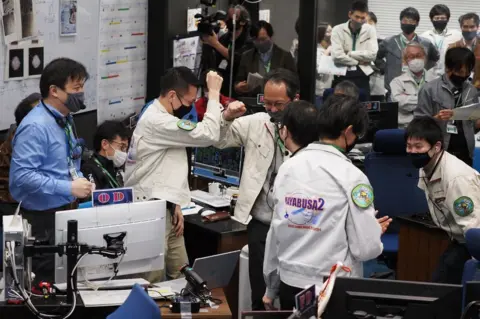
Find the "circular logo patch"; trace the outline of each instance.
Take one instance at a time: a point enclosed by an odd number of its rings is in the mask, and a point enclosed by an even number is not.
[[[181,129],[187,131],[191,131],[196,128],[196,123],[192,122],[188,120],[180,120],[177,122],[177,126]]]
[[[465,217],[469,215],[473,212],[474,208],[474,202],[468,197],[465,196],[461,197],[456,200],[455,201],[453,205],[454,211],[456,214],[462,217]]]
[[[359,184],[352,190],[352,194],[351,194],[353,202],[359,207],[362,208],[368,208],[373,202],[374,198],[373,191],[370,185],[364,184]]]

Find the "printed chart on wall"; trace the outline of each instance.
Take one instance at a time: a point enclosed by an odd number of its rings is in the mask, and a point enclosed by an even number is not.
[[[199,36],[192,36],[194,37],[189,37],[177,39],[173,40],[173,57],[174,55],[173,64],[174,67],[183,66],[187,67],[193,71],[194,73],[198,74],[200,70],[201,57],[202,53],[202,48]]]
[[[100,0],[99,52],[99,64],[98,81],[99,85],[98,98],[98,123],[112,119],[122,120],[135,111],[139,111],[145,103],[146,87],[147,26],[148,0]]]

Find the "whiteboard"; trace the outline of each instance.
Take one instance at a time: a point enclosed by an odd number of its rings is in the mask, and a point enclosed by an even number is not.
[[[44,44],[45,65],[52,60],[59,57],[68,57],[84,64],[91,78],[85,84],[86,109],[81,112],[97,110],[98,100],[97,88],[98,58],[99,16],[99,0],[77,0],[77,35],[68,37],[60,36],[60,25],[59,21],[60,15],[59,0],[34,0],[35,24],[34,32]],[[5,81],[5,60],[7,49],[3,36],[2,24],[0,24],[0,130],[8,129],[10,124],[14,123],[14,111],[19,102],[31,93],[39,91],[39,78],[30,79]]]

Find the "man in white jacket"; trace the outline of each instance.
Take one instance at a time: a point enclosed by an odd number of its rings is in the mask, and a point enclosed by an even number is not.
[[[338,25],[333,28],[331,40],[332,44],[331,54],[335,64],[347,67],[347,72],[345,76],[335,76],[332,87],[344,80],[349,80],[356,84],[364,93],[369,100],[370,94],[370,84],[369,77],[374,71],[372,67],[372,62],[375,61],[378,49],[378,42],[375,28],[366,23],[368,14],[368,5],[363,1],[355,1],[352,5],[349,15],[350,20],[343,24]]]
[[[218,141],[219,137],[221,112],[223,108],[220,102],[220,91],[223,80],[216,72],[208,72],[206,81],[209,92],[209,100],[203,121],[197,124],[181,119],[188,113],[197,96],[198,79],[187,67],[178,67],[168,70],[161,80],[161,89],[160,96],[145,107],[143,111],[133,134],[127,158],[125,173],[125,186],[134,187],[136,201],[143,201],[155,199],[165,199],[167,203],[167,209],[165,237],[165,270],[167,278],[176,279],[181,275],[179,270],[183,264],[188,262],[183,235],[183,217],[180,207],[190,204],[190,194],[188,182],[188,162],[186,147],[196,147],[209,146]],[[232,117],[240,116],[245,110],[242,102],[238,102],[229,109]],[[163,271],[145,275],[150,282],[154,282],[164,279]]]
[[[308,285],[321,284],[325,276],[329,275],[332,266],[339,261],[352,269],[351,277],[363,277],[362,262],[375,258],[382,253],[383,245],[381,241],[382,227],[375,217],[376,212],[373,206],[373,191],[368,179],[345,155],[353,148],[357,140],[366,132],[368,125],[367,111],[357,100],[349,97],[332,96],[320,111],[316,121],[301,120],[306,128],[317,124],[320,141],[309,145],[283,164],[276,178],[274,189],[275,209],[267,239],[264,266],[264,273],[267,289],[263,300],[269,309],[275,297],[279,296],[282,310],[291,310],[294,305],[294,296]],[[298,136],[304,134],[300,128],[288,124],[280,135],[289,149],[300,145]]]
[[[265,284],[262,269],[265,247],[265,242],[269,228],[274,206],[272,195],[273,183],[280,166],[289,155],[279,135],[277,124],[282,118],[283,112],[287,104],[298,99],[299,84],[297,76],[291,71],[284,69],[278,69],[271,72],[265,77],[264,102],[267,113],[262,112],[242,117],[235,120],[230,111],[232,104],[224,111],[222,118],[220,141],[215,146],[219,148],[238,147],[244,146],[245,156],[239,191],[239,197],[235,209],[234,218],[240,222],[248,225],[249,267],[249,274],[252,291],[252,310],[265,310],[262,300],[265,290]]]

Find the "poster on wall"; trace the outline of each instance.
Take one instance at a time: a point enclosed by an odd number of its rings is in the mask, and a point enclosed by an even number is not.
[[[25,50],[24,47],[17,45],[7,46],[7,55],[5,71],[5,81],[10,80],[22,80],[25,76],[25,59],[24,54]]]
[[[73,36],[77,34],[77,0],[60,0],[60,36]]]
[[[32,41],[32,45],[29,46],[26,52],[28,59],[27,63],[28,71],[29,72],[25,75],[31,78],[40,77],[44,67],[44,49],[42,41]]]
[[[5,43],[9,44],[22,38],[22,34],[21,16],[20,7],[20,1],[16,0],[2,0],[2,20],[4,33]]]

